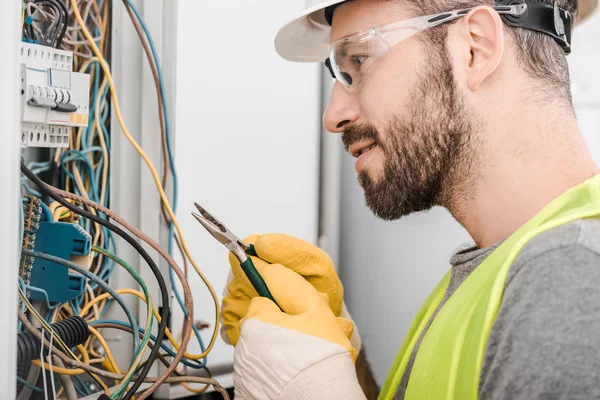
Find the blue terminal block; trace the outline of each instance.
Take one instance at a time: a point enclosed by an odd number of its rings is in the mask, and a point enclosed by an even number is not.
[[[91,249],[91,236],[78,225],[69,223],[40,221],[36,232],[35,251],[53,255],[69,261],[72,256],[85,256],[89,254]],[[31,271],[31,285],[45,290],[51,303],[61,303],[69,301],[84,293],[86,280],[84,276],[72,273],[66,267],[47,260],[35,259]],[[44,300],[44,294],[32,290],[29,297],[34,300]]]

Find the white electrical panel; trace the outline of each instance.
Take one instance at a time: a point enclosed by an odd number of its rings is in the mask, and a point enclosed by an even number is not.
[[[21,43],[21,63],[20,67],[21,83],[21,128],[19,134],[19,141],[22,147],[42,147],[65,148],[69,146],[69,139],[72,127],[86,127],[88,123],[90,75],[82,73],[72,72],[73,64],[73,56],[70,52],[30,43]]]

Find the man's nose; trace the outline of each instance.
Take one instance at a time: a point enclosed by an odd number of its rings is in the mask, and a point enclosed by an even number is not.
[[[333,133],[341,133],[347,125],[352,123],[359,119],[359,108],[354,95],[346,90],[341,83],[336,81],[333,87],[328,105],[323,117],[323,123],[326,129]]]

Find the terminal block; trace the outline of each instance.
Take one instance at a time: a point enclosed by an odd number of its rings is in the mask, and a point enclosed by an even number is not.
[[[89,255],[91,248],[91,236],[77,224],[40,220],[41,212],[40,199],[33,197],[27,197],[24,204],[25,209],[24,236],[23,247],[37,252],[49,254],[67,260]],[[85,290],[86,277],[72,272],[63,266],[47,260],[23,257],[21,261],[20,274],[26,284],[45,290],[51,303],[61,303],[69,301],[83,294]],[[29,291],[28,298],[35,300],[44,300],[45,296],[41,292]]]

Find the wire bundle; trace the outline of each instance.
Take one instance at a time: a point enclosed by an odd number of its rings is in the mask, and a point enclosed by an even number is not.
[[[84,374],[88,375],[111,399],[132,398],[143,382],[153,382],[137,399],[146,399],[163,383],[183,384],[191,392],[202,393],[210,384],[227,399],[227,392],[215,381],[207,377],[187,376],[187,368],[204,369],[210,378],[210,373],[206,367],[206,356],[214,345],[219,327],[219,303],[214,291],[190,255],[175,215],[177,203],[177,177],[171,145],[167,104],[159,59],[148,29],[139,12],[129,0],[122,1],[138,34],[156,82],[162,151],[162,177],[129,132],[123,120],[109,66],[106,60],[110,47],[109,15],[113,5],[111,0],[29,0],[24,3],[22,22],[24,40],[72,51],[74,55],[74,70],[91,74],[89,126],[80,129],[71,137],[69,149],[57,150],[50,161],[22,164],[23,189],[36,196],[46,198],[49,205],[43,204],[45,219],[79,224],[92,235],[94,256],[90,265],[83,266],[42,253],[23,248],[23,256],[49,260],[86,276],[88,280],[85,294],[65,304],[32,305],[27,298],[27,291],[44,291],[19,281],[20,310],[19,315],[20,325],[49,347],[48,337],[56,343],[46,364],[43,359],[34,361],[26,379],[18,378],[23,388],[18,398],[27,398],[32,391],[46,391],[35,386],[39,376],[40,367],[60,375],[62,386],[57,395],[64,391],[68,400],[76,393],[86,395],[92,392]],[[150,169],[161,199],[161,206],[164,223],[169,229],[168,253],[149,237],[129,224],[109,209],[110,127],[111,111],[114,113],[122,131]],[[195,326],[192,296],[187,280],[188,261],[209,288],[215,307],[215,323],[210,343],[205,346]],[[144,241],[167,262],[173,292],[184,314],[184,322],[180,342],[167,329],[169,309],[168,293],[165,281],[153,259],[131,234]],[[117,256],[114,235],[120,236],[140,254],[157,279],[162,297],[158,306],[154,304],[145,282],[129,264]],[[92,337],[83,345],[71,350],[53,332],[50,324],[77,314],[88,321]],[[133,352],[128,371],[121,371],[99,329],[115,329],[131,333]],[[142,292],[132,289],[112,289],[109,279],[116,266],[124,267],[140,285]],[[134,296],[146,304],[145,326],[141,327],[122,299],[123,295]],[[104,314],[111,303],[117,303],[125,312],[129,322],[104,319]],[[193,332],[201,348],[201,354],[190,354],[185,351]],[[148,372],[156,359],[167,367],[159,377],[149,377]],[[185,272],[180,269],[171,256],[175,245],[181,253]],[[167,197],[167,183],[171,183],[172,206]],[[188,385],[192,382],[205,384],[202,389],[194,389]],[[42,328],[41,332],[32,325],[29,318],[35,319]],[[114,379],[115,389],[109,389],[107,383]],[[163,342],[167,338],[174,350]],[[179,294],[177,279],[184,295]],[[150,334],[157,323],[156,335]]]

